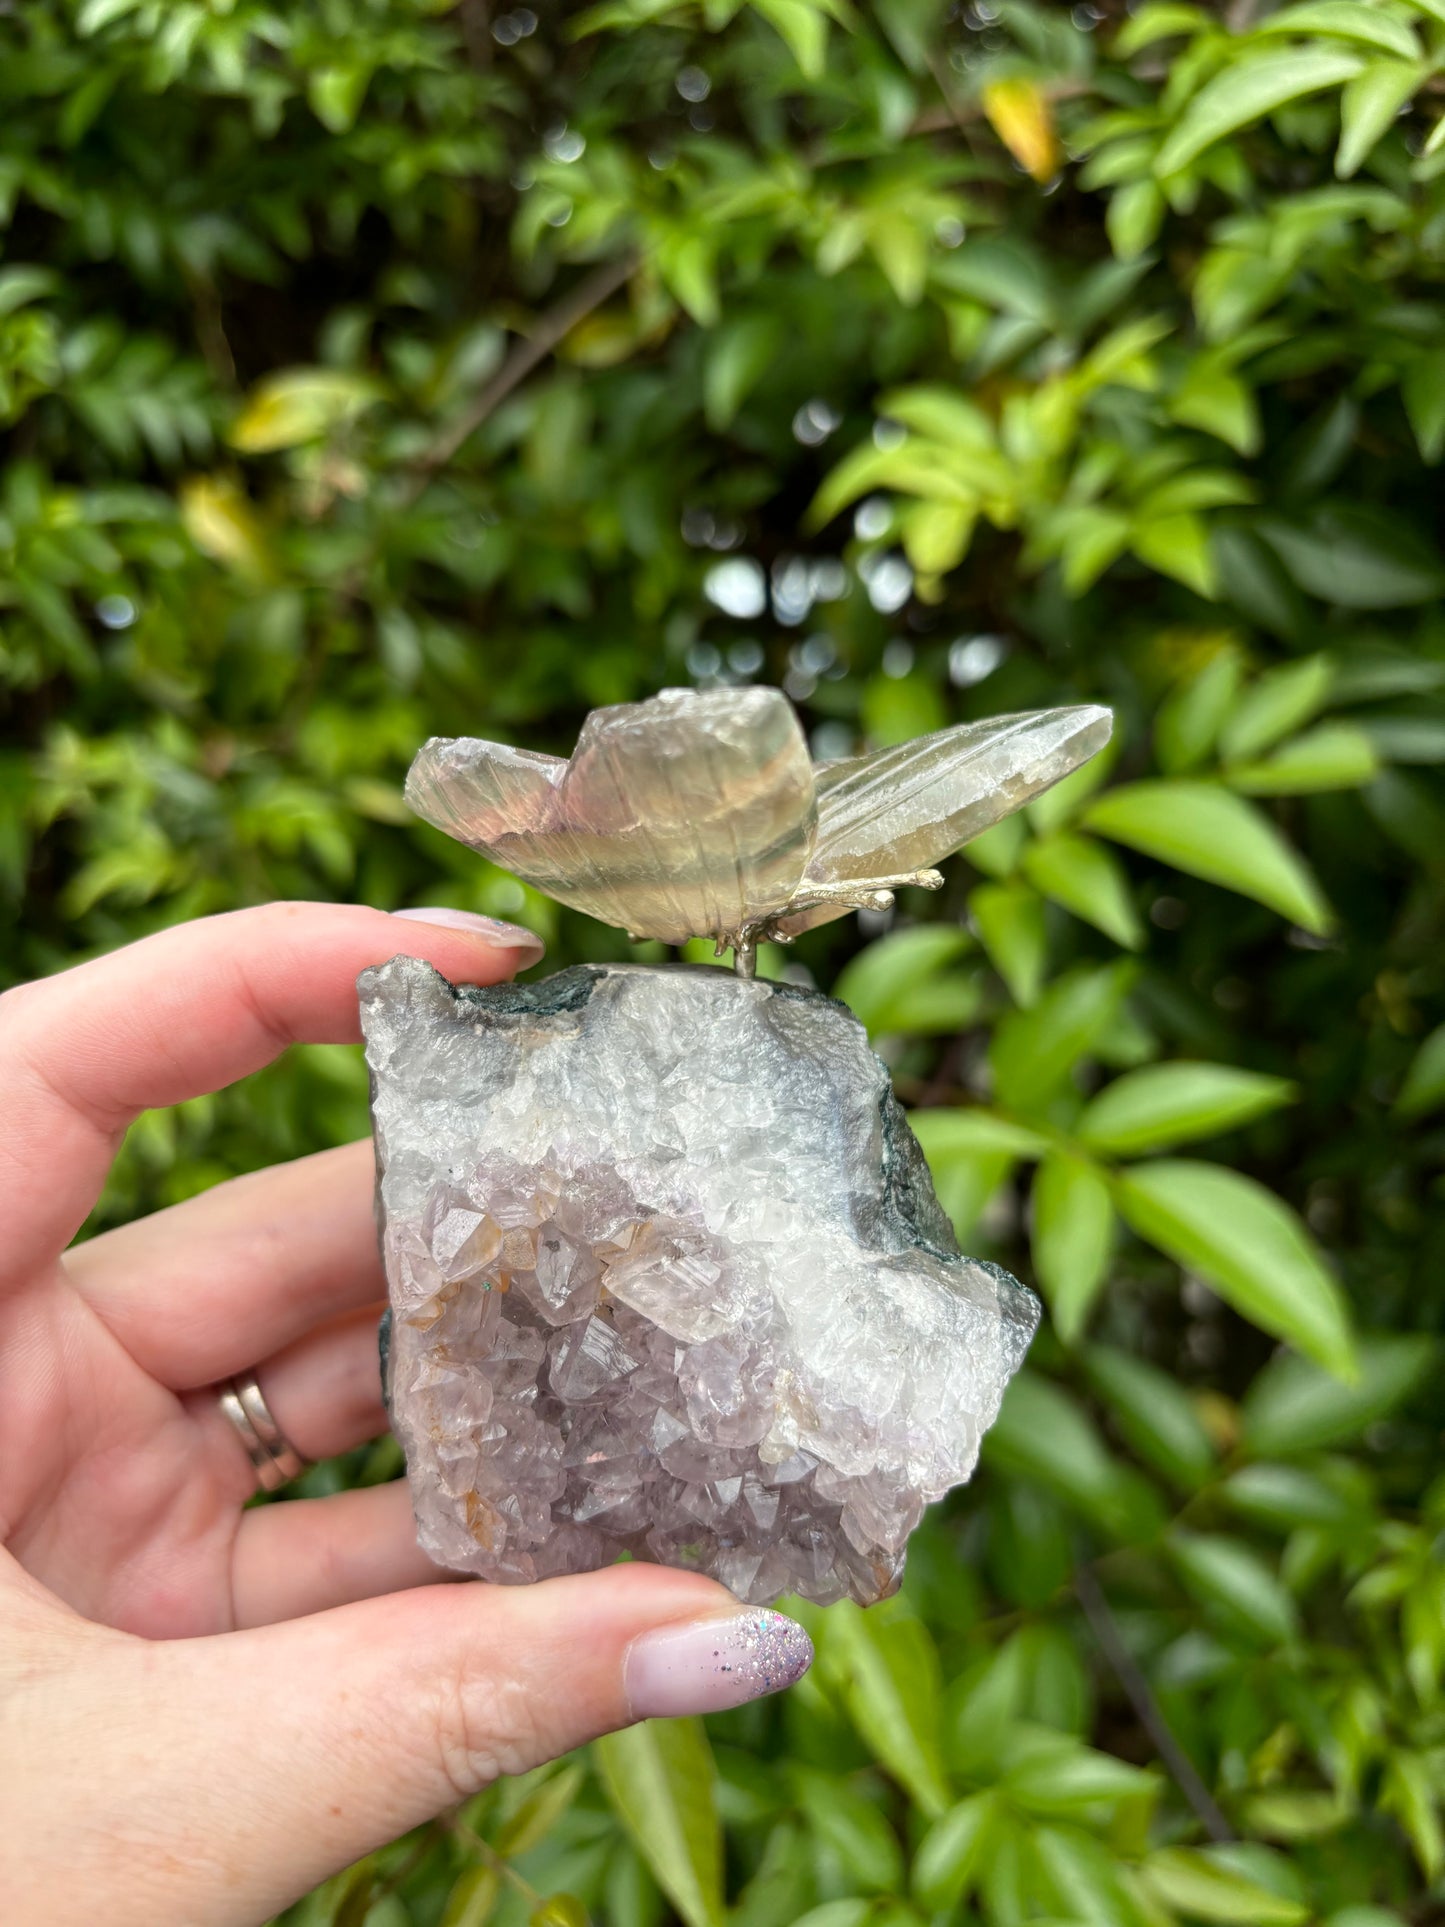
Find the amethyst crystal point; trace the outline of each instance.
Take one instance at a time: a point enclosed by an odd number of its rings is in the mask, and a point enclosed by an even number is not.
[[[1036,1300],[1003,1271],[961,1256],[883,1067],[854,1017],[825,996],[700,968],[578,967],[533,985],[456,990],[426,964],[402,956],[360,978],[361,1012],[373,1082],[381,1228],[393,1316],[388,1376],[393,1423],[405,1449],[422,1546],[442,1564],[510,1583],[606,1565],[620,1553],[703,1570],[755,1604],[791,1591],[818,1601],[878,1599],[895,1588],[921,1507],[970,1475],[985,1431],[1036,1327]]]

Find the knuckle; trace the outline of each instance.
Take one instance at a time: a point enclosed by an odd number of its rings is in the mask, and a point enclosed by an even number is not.
[[[460,1668],[446,1683],[435,1699],[433,1736],[435,1756],[447,1788],[458,1799],[466,1798],[500,1775],[524,1772],[561,1749],[548,1734],[533,1695],[521,1680],[502,1675],[487,1665]]]

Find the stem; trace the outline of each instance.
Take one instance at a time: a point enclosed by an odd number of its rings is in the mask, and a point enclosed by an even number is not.
[[[1236,1838],[1229,1823],[1169,1725],[1148,1682],[1124,1642],[1116,1620],[1090,1563],[1082,1562],[1075,1571],[1073,1588],[1100,1648],[1167,1769],[1212,1841],[1223,1843]]]
[[[499,1876],[517,1889],[531,1910],[535,1911],[543,1903],[543,1897],[510,1862],[454,1813],[442,1816],[441,1824]]]
[[[500,368],[467,409],[420,457],[416,466],[422,483],[436,470],[446,465],[507,396],[559,345],[569,332],[627,282],[639,263],[637,250],[629,249],[621,256],[598,266],[541,316],[532,332],[512,349]]]

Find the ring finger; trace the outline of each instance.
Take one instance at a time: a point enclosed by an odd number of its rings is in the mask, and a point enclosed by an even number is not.
[[[387,1430],[387,1419],[380,1392],[377,1333],[380,1304],[348,1314],[316,1329],[253,1368],[253,1374],[276,1426],[305,1460],[325,1459],[371,1440]],[[236,1464],[238,1484],[248,1491],[256,1485],[255,1473],[239,1433],[222,1411],[213,1389],[192,1394],[188,1401],[216,1444]]]

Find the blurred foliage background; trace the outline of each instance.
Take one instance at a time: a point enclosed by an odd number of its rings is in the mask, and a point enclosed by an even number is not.
[[[969,1488],[928,1518],[897,1601],[812,1615],[820,1663],[784,1703],[629,1733],[484,1797],[335,1880],[288,1916],[298,1923],[807,1927],[1445,1921],[1445,1493],[1439,1384],[1445,1086],[1445,634],[1438,467],[1445,439],[1445,0],[1036,5],[1001,0],[607,0],[587,8],[460,0],[14,0],[0,12],[0,903],[7,977],[36,975],[174,920],[278,896],[458,904],[534,924],[559,962],[626,955],[624,938],[555,908],[407,817],[399,779],[427,733],[478,733],[565,753],[587,708],[680,683],[781,683],[825,758],[979,715],[1086,697],[1116,708],[1116,751],[952,862],[946,895],[822,930],[767,962],[846,996],[895,1070],[965,1244],[1036,1282],[1051,1314]],[[97,1223],[365,1130],[365,1082],[354,1051],[304,1048],[259,1079],[134,1128]],[[310,1491],[396,1472],[387,1444],[309,1474]]]

